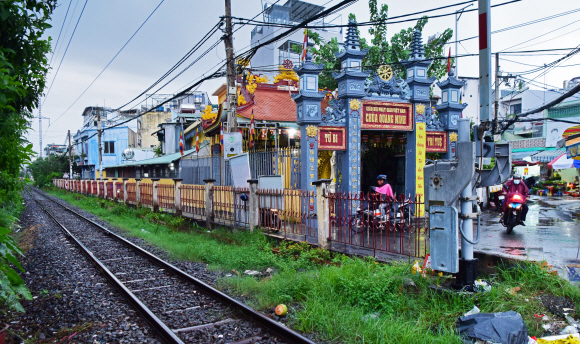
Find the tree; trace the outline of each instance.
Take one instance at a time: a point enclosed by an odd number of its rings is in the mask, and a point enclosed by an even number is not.
[[[48,65],[46,55],[50,50],[50,40],[42,39],[43,32],[50,27],[48,22],[56,4],[56,0],[0,0],[0,124],[0,187],[0,302],[12,309],[24,311],[19,301],[20,296],[31,300],[31,294],[24,285],[23,281],[13,267],[23,271],[15,256],[22,254],[10,236],[10,229],[22,207],[20,191],[23,185],[17,177],[22,166],[28,162],[34,153],[31,145],[23,136],[30,126],[31,114],[45,86]]]
[[[406,78],[406,71],[399,61],[408,59],[410,54],[410,47],[413,37],[414,30],[422,31],[428,21],[427,17],[420,18],[414,27],[402,30],[391,37],[390,42],[387,38],[387,25],[385,21],[388,17],[388,6],[384,4],[378,7],[377,0],[369,0],[370,20],[377,23],[369,28],[369,33],[373,36],[369,44],[364,38],[360,38],[361,49],[368,49],[368,53],[362,63],[364,69],[373,70],[383,64],[390,64],[395,74],[402,78]],[[319,84],[321,88],[327,88],[333,90],[338,87],[331,73],[340,70],[341,66],[335,55],[341,49],[335,37],[326,43],[318,33],[309,31],[308,36],[314,42],[315,46],[309,49],[313,56],[313,63],[323,64],[325,69],[319,77]],[[444,57],[444,46],[451,38],[454,32],[450,29],[446,29],[443,33],[437,35],[425,44],[425,55],[427,59]],[[446,74],[446,59],[434,59],[428,70],[428,76],[440,78]],[[348,18],[356,21],[355,14],[350,14]]]
[[[45,158],[39,158],[29,165],[29,168],[34,180],[35,185],[42,187],[50,185],[53,178],[62,178],[64,174],[69,172],[69,161],[67,155],[50,155]],[[73,162],[73,171],[77,171],[76,162]],[[76,161],[77,156],[72,159]]]

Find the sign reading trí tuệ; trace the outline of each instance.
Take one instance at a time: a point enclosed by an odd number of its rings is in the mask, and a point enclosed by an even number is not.
[[[413,131],[412,105],[409,103],[398,103],[378,101],[367,101],[363,100],[362,107],[362,112],[361,116],[362,122],[361,129],[375,129],[405,131]]]
[[[346,150],[346,127],[340,127],[320,126],[318,133],[318,140],[319,144],[318,149],[321,150]]]
[[[435,153],[446,153],[448,148],[447,147],[447,133],[439,131],[427,131],[426,140],[426,152]]]

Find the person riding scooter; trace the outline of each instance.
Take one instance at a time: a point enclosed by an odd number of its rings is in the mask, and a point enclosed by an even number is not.
[[[504,221],[506,216],[506,211],[509,201],[514,194],[518,194],[522,196],[527,200],[529,197],[529,190],[525,183],[523,183],[520,174],[514,174],[513,179],[508,181],[504,184],[503,189],[506,194],[502,207],[502,211],[504,215],[502,217],[502,221]],[[528,206],[523,202],[522,209],[520,215],[520,220],[519,225],[525,226],[526,215],[528,211]]]
[[[378,187],[370,187],[375,193],[379,194],[381,199],[389,201],[393,200],[394,196],[391,186],[387,182],[387,176],[383,174],[377,176],[377,181]],[[383,215],[386,214],[387,203],[381,203],[380,208]]]

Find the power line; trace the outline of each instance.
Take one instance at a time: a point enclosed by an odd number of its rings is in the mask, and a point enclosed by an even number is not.
[[[537,19],[527,22],[515,25],[497,30],[491,32],[491,34],[494,34],[503,32],[523,27],[541,22],[552,19],[559,18],[559,17],[578,12],[580,11],[580,7],[576,9],[554,15],[541,18]],[[467,38],[456,41],[460,42],[478,38],[480,36],[474,36]],[[455,41],[451,42],[447,42],[450,43],[455,43]]]
[[[63,29],[66,22],[66,21],[70,7],[73,1],[74,0],[70,0],[63,22],[60,29],[58,37],[56,43],[54,47],[54,50],[49,63],[49,67],[52,63],[52,60],[54,57],[56,53],[56,48],[57,50],[58,45],[61,35]]]
[[[534,65],[521,62],[508,59],[507,59],[500,57],[500,60],[502,60],[518,64],[523,65],[534,67],[544,67],[539,65]],[[558,68],[565,67],[577,66],[580,65],[580,63],[578,64],[565,65],[559,66],[554,66]],[[514,73],[512,74],[516,74],[518,73]]]
[[[73,38],[81,18],[84,12],[86,5],[88,2],[88,0],[85,0],[85,3],[80,14],[76,24],[70,38],[62,58],[57,69],[50,86],[44,98],[42,105],[44,105],[45,102],[52,87],[57,76],[63,61],[65,57],[71,42]]]
[[[540,35],[533,38],[517,44],[507,48],[506,48],[499,52],[502,52],[511,49],[518,46],[536,39],[544,36],[551,33],[559,30],[575,23],[580,21],[580,20],[576,20],[576,21],[570,23],[555,29]]]
[[[95,78],[85,89],[67,109],[54,121],[51,123],[53,124],[61,118],[85,93],[103,73],[115,59],[123,50],[127,45],[134,37],[157,10],[165,0],[161,0],[161,1],[137,29],[133,34],[113,57],[103,69]]]
[[[134,101],[143,95],[154,87],[170,75],[174,71],[186,61],[192,55],[218,30],[222,20],[220,20],[214,26],[205,36],[192,47],[189,51],[162,76],[145,90],[128,102],[116,108],[115,110],[118,110],[126,106]]]
[[[390,21],[394,19],[406,17],[417,14],[435,11],[442,8],[436,8],[409,14],[407,14],[395,17],[388,18],[384,20],[372,21],[357,23],[357,26],[373,26],[383,24],[387,25],[408,22],[417,21],[424,18],[431,19],[444,17],[456,14],[454,12],[447,13],[445,14],[419,17],[396,21]],[[252,20],[244,18],[232,17],[239,20],[250,21],[256,25],[267,26],[291,28],[293,25],[287,24],[270,23]],[[338,24],[336,25],[309,25],[303,27],[313,29],[324,29],[333,28],[348,27],[348,24]],[[493,8],[521,1],[523,0],[514,0],[503,3],[490,6]],[[459,3],[442,7],[443,8],[452,7],[472,2],[474,1],[468,1],[466,2]],[[469,9],[462,12],[467,12],[478,11],[478,9]]]

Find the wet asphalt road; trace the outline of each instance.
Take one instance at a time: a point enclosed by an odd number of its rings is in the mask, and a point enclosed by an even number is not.
[[[563,197],[532,196],[528,203],[529,209],[525,227],[519,226],[515,227],[511,235],[506,234],[505,229],[499,222],[500,212],[488,210],[484,212],[481,222],[482,230],[479,243],[475,246],[476,250],[517,257],[521,259],[526,259],[539,261],[545,260],[559,270],[560,275],[569,279],[573,279],[568,266],[576,264],[580,265],[580,199],[567,196]],[[578,272],[580,276],[580,268],[575,268]]]

